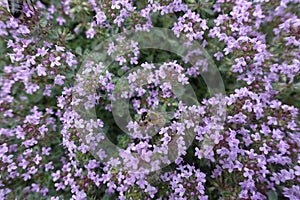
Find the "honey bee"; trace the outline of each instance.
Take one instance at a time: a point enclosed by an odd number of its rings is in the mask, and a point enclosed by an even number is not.
[[[140,118],[139,124],[141,127],[152,126],[163,127],[167,122],[168,118],[172,117],[172,113],[163,113],[151,111],[146,111],[148,112],[143,112],[141,115],[141,120]]]
[[[21,17],[20,16],[22,12],[23,6],[23,0],[8,0],[8,4],[11,15],[15,18]],[[26,3],[28,7],[29,9],[30,7],[28,3],[27,0],[26,1]],[[30,0],[31,4],[32,5],[33,5],[32,1]],[[35,10],[34,6],[32,6],[33,8],[33,10]]]

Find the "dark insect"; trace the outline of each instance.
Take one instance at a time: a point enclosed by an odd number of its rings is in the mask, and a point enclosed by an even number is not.
[[[145,120],[148,113],[147,112],[143,112],[141,116],[141,119],[144,121]]]
[[[141,114],[141,118],[139,122],[140,126],[157,126],[162,127],[166,124],[167,120],[168,119],[172,119],[173,117],[173,113],[165,113],[150,111],[146,112],[144,112]]]
[[[9,10],[11,14],[14,18],[18,18],[22,14],[23,4],[23,0],[8,0]],[[30,1],[33,8],[33,11],[35,11],[35,9],[31,0]],[[27,0],[26,1],[26,3],[29,9],[30,9],[30,7],[27,1]]]

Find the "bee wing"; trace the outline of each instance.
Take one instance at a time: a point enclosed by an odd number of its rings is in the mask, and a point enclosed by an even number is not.
[[[170,120],[174,118],[174,116],[175,112],[164,112],[163,114],[166,120]]]
[[[166,112],[167,117],[173,118],[175,113],[176,112]]]

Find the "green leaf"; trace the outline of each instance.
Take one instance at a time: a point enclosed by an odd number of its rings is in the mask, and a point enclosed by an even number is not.
[[[210,9],[206,8],[202,8],[202,10],[203,10],[210,15],[214,15],[214,12]]]
[[[56,30],[52,30],[50,33],[50,38],[53,39],[58,39],[59,37],[59,35],[57,31]]]
[[[65,38],[66,41],[71,40],[73,40],[75,37],[75,35],[71,34],[67,34],[67,36]]]
[[[105,195],[100,199],[105,200],[110,200],[111,198],[111,196],[107,194],[103,194]]]
[[[231,195],[231,193],[226,191],[222,191],[221,193],[223,197],[230,197]]]
[[[46,19],[44,18],[42,18],[40,22],[41,27],[45,28],[46,27],[48,23]]]
[[[76,53],[80,55],[82,55],[82,49],[79,45],[75,50]]]
[[[277,195],[275,191],[271,190],[269,193],[268,198],[270,200],[277,200],[278,199]]]

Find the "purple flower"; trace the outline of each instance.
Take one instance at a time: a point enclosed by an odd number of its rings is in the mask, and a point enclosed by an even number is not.
[[[59,75],[60,74],[56,75],[54,82],[54,84],[61,85],[63,85],[64,84],[65,76]]]
[[[296,200],[300,198],[300,187],[295,185],[293,185],[293,186],[289,188],[286,187],[282,190],[284,190],[283,195],[284,193],[284,196],[292,200]]]

